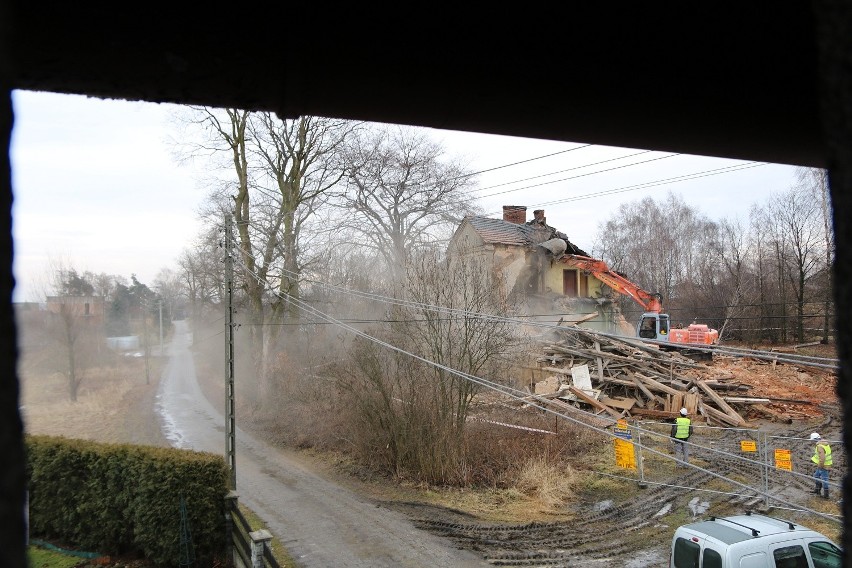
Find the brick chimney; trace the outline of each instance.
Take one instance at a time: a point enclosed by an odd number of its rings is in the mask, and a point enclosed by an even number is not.
[[[540,209],[538,210],[534,210],[534,221],[539,224],[546,224],[545,211]]]
[[[526,221],[526,206],[503,206],[503,220],[509,222],[516,224],[524,224]]]

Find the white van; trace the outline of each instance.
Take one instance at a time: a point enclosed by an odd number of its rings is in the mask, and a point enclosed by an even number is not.
[[[791,522],[763,515],[748,513],[729,517],[711,517],[707,520],[684,525],[677,529],[673,538],[670,559],[670,568],[840,568],[842,564],[842,551],[836,544],[822,534]]]

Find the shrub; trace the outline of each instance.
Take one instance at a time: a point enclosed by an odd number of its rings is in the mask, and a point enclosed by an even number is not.
[[[192,546],[199,565],[209,565],[224,552],[224,497],[227,491],[227,472],[223,458],[213,454],[181,450],[129,445],[103,444],[59,437],[29,436],[26,440],[30,530],[32,535],[110,554],[139,554],[161,566],[178,566],[181,560],[181,499],[185,500]]]

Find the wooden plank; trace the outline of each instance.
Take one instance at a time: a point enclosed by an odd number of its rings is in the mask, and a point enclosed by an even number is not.
[[[612,416],[618,418],[619,418],[623,415],[612,408],[602,403],[590,396],[582,390],[570,385],[569,384],[568,390],[579,398],[584,402],[598,409],[606,412]]]
[[[730,383],[714,381],[704,381],[707,385],[715,390],[734,391],[747,391],[753,388],[749,385],[737,383]]]
[[[573,322],[575,325],[581,323],[591,320],[597,317],[599,313],[595,312],[586,315],[577,320]]]
[[[696,385],[704,391],[722,410],[724,412],[733,420],[740,423],[738,425],[745,425],[746,421],[732,408],[711,388],[703,381],[696,379],[695,381]]]
[[[624,410],[629,410],[635,406],[637,401],[633,398],[617,397],[613,398],[602,394],[600,401],[602,403],[613,408]]]
[[[639,373],[635,373],[634,375],[651,388],[664,393],[674,396],[681,392],[665,385],[649,377],[644,376]]]
[[[608,427],[615,423],[615,420],[596,416],[588,412],[575,407],[559,399],[546,400],[542,402],[549,407],[571,417],[578,422],[594,426],[598,428],[603,428]]]
[[[675,413],[666,411],[649,409],[635,408],[630,411],[631,415],[637,416],[641,416],[650,418],[667,419],[673,419],[677,417],[679,413]]]
[[[689,415],[695,415],[697,411],[700,398],[698,394],[692,393],[685,393],[683,403],[684,407],[688,410]]]
[[[648,399],[656,401],[665,406],[665,401],[660,397],[654,394],[645,386],[643,382],[633,375],[631,373],[630,376],[633,383],[645,394]]]
[[[636,386],[634,382],[609,376],[605,376],[602,382],[605,384],[615,384],[630,387]],[[571,373],[569,368],[547,367],[542,367],[540,370],[564,375],[571,377]]]
[[[739,421],[725,413],[706,404],[703,401],[699,403],[699,412],[704,415],[715,419],[719,421],[735,427],[746,426],[747,424],[741,417]]]
[[[676,393],[678,394],[672,395],[672,399],[670,405],[670,410],[674,412],[679,412],[684,406],[683,400],[684,396],[684,393]]]
[[[598,354],[595,358],[598,374],[598,379],[603,382],[603,364],[601,356]],[[601,352],[600,346],[600,342],[596,340],[594,343],[594,349],[596,353],[600,354]]]
[[[767,398],[745,397],[739,397],[727,396],[722,398],[727,402],[731,403],[752,404],[767,404],[771,402],[771,400]]]

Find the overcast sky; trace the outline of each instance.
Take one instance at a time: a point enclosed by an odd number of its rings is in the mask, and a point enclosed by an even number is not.
[[[180,166],[172,156],[168,138],[176,132],[169,119],[176,106],[97,99],[78,96],[18,91],[12,93],[15,122],[12,135],[14,270],[17,281],[14,301],[37,300],[51,259],[66,261],[81,270],[125,276],[136,274],[140,281],[150,285],[161,268],[174,267],[181,251],[190,244],[199,229],[196,212],[207,192],[192,166]],[[464,158],[472,170],[485,172],[478,176],[480,203],[490,216],[500,217],[503,205],[527,205],[529,219],[533,209],[544,209],[549,224],[567,234],[572,242],[589,252],[593,247],[598,225],[610,217],[620,204],[651,196],[661,201],[671,191],[712,219],[735,216],[746,220],[751,204],[764,202],[772,192],[784,191],[795,183],[794,167],[669,153],[448,131],[429,130],[435,140],[443,142],[448,152]]]

